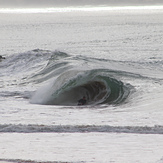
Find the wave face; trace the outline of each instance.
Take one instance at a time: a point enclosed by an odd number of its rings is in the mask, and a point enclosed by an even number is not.
[[[38,90],[32,98],[30,103],[34,103],[48,105],[58,105],[77,106],[78,100],[85,96],[87,101],[86,103],[87,105],[108,104],[119,104],[124,102],[130,93],[130,88],[129,84],[125,84],[121,81],[115,78],[116,74],[120,73],[120,71],[115,71],[108,69],[90,68],[86,67],[84,71],[80,66],[77,67],[73,65],[76,61],[80,63],[83,62],[89,62],[89,59],[79,57],[80,58],[75,58],[65,53],[59,52],[54,52],[49,61],[46,67],[38,74],[33,77],[34,80],[38,82],[42,82],[49,79],[49,83],[45,86]]]
[[[83,97],[84,96],[86,97],[88,106],[89,105],[94,104],[118,104],[124,101],[127,97],[129,93],[129,90],[122,82],[110,77],[105,75],[104,70],[102,70],[98,69],[98,70],[87,71],[81,72],[75,71],[69,71],[62,74],[58,77],[50,87],[46,88],[44,88],[48,90],[44,90],[44,97],[46,94],[46,98],[44,99],[43,100],[42,104],[55,105],[77,105],[77,101]],[[36,98],[40,93],[39,90],[33,98],[33,99],[37,99]],[[33,102],[36,100],[32,100]]]

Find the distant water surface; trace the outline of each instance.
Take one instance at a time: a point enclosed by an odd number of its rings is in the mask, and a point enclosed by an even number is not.
[[[152,162],[161,163],[163,159],[162,149],[163,141],[163,123],[162,119],[163,115],[163,62],[163,14],[162,6],[154,6],[149,7],[134,7],[112,8],[108,7],[90,8],[73,8],[65,9],[61,8],[35,9],[0,9],[0,55],[6,58],[0,60],[0,149],[0,161],[23,162],[30,161],[37,162],[114,162],[118,163],[125,162],[133,162],[148,163]],[[84,96],[88,99],[86,105],[78,106],[78,100]]]

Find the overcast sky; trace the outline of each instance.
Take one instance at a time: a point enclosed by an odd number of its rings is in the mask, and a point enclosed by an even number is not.
[[[136,5],[163,5],[163,0],[0,0],[0,8],[5,7],[62,7],[75,6],[92,5],[100,5],[117,6]]]

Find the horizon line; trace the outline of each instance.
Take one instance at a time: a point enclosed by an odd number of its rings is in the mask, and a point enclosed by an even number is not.
[[[134,10],[152,10],[150,9],[157,10],[161,10],[163,9],[163,5],[156,5],[150,6],[152,5],[146,6],[142,5],[144,6],[86,6],[64,7],[44,7],[46,8],[41,7],[37,8],[38,7],[22,8],[13,8],[7,7],[0,8],[0,13],[45,13],[62,12],[67,12],[88,11],[110,11],[127,10],[127,11]]]

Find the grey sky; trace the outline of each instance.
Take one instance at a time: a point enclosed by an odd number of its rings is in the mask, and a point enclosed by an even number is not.
[[[0,0],[0,8],[3,7],[58,7],[75,6],[92,5],[101,5],[116,6],[135,5],[163,5],[163,0]]]

